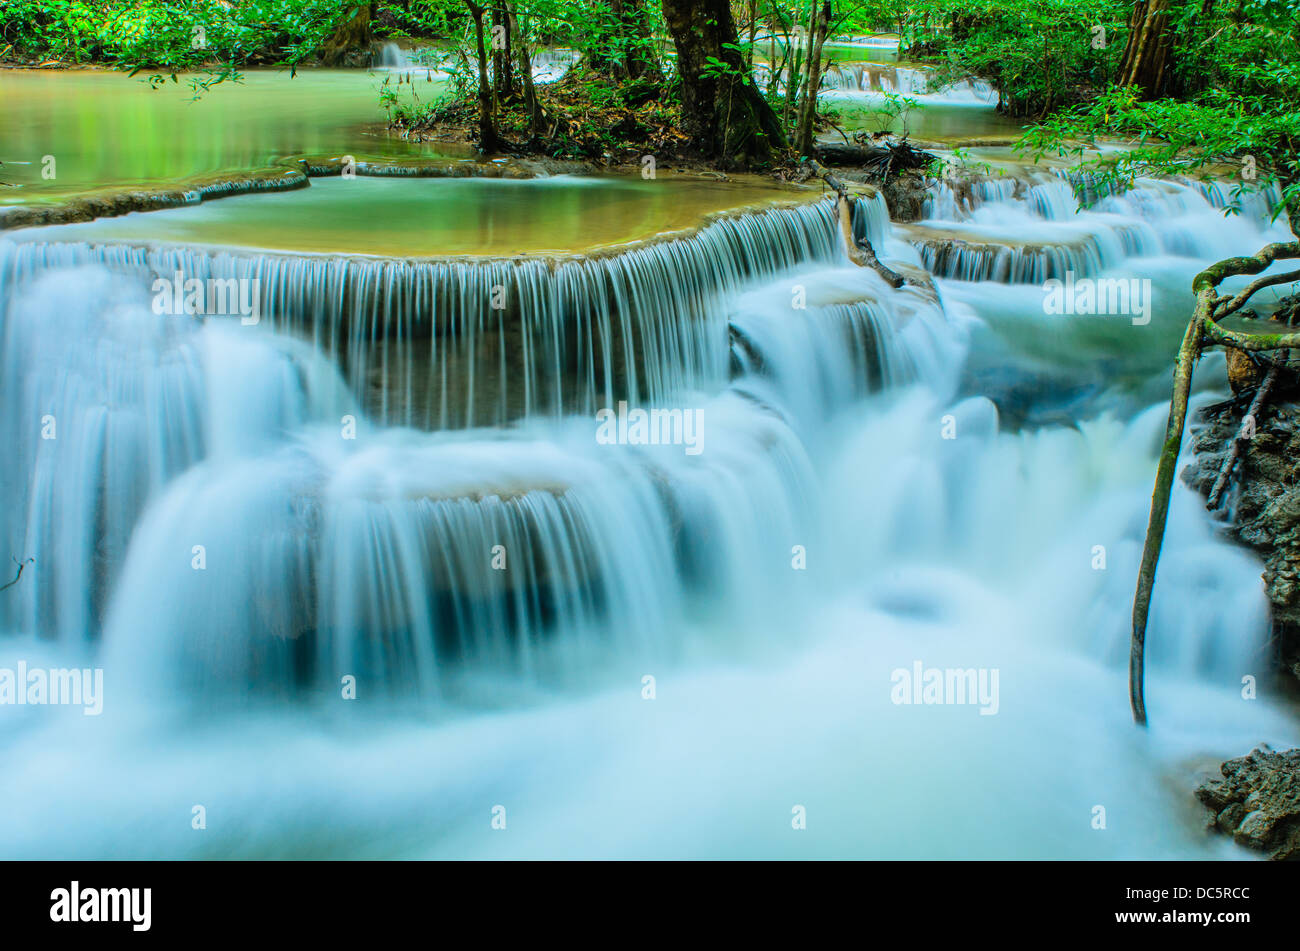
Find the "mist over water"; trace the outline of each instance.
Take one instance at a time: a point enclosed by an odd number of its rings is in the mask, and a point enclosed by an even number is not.
[[[1177,484],[1148,634],[1150,731],[1133,729],[1126,699],[1129,616],[1161,431],[1169,354],[1187,309],[1178,291],[1206,260],[1259,247],[1276,229],[1254,208],[1221,227],[1217,190],[1154,182],[1079,214],[1067,183],[1047,178],[1024,191],[988,188],[974,200],[938,191],[925,223],[891,227],[882,201],[857,208],[885,260],[938,277],[896,289],[843,259],[826,205],[750,218],[627,256],[556,268],[517,266],[511,287],[531,297],[521,338],[484,336],[472,294],[501,264],[471,261],[423,274],[343,261],[138,251],[119,245],[0,242],[2,437],[16,454],[1,476],[0,538],[33,563],[0,603],[0,662],[104,668],[104,713],[29,707],[1,720],[0,853],[8,857],[1175,857],[1235,854],[1201,833],[1190,785],[1195,770],[1260,742],[1295,743],[1294,720],[1267,689],[1267,609],[1255,557],[1221,539],[1198,497]],[[154,314],[149,284],[180,261],[188,273],[275,273],[284,293],[259,324]],[[1044,314],[1041,283],[1056,271],[1154,279],[1153,320]],[[701,446],[598,442],[595,412],[618,402],[699,413]],[[993,703],[900,704],[895,680],[915,667],[996,671]],[[517,339],[527,341],[529,371],[499,374],[501,414],[467,419],[473,388]],[[457,353],[459,368],[416,380],[413,368],[436,352]],[[414,389],[443,408],[420,418],[393,411]],[[481,335],[411,331],[425,313]],[[1066,353],[1114,353],[1105,376]],[[379,279],[429,292],[367,296]],[[1242,700],[1242,677],[1259,678],[1261,699]],[[960,232],[966,257],[937,249]],[[207,829],[190,828],[193,806],[206,809]],[[807,830],[791,829],[794,808],[806,809]]]

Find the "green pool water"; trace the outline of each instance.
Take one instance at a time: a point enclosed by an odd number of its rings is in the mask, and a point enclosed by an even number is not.
[[[256,70],[243,73],[243,81],[218,84],[194,101],[184,79],[153,90],[142,79],[107,70],[0,70],[0,183],[0,204],[33,204],[109,187],[177,182],[194,176],[264,167],[280,155],[353,153],[358,159],[464,157],[469,151],[403,141],[385,131],[386,117],[377,97],[386,74],[357,70],[302,70],[294,78],[284,71]],[[433,97],[442,84],[420,80],[394,87],[403,101]]]
[[[184,79],[155,89],[141,79],[106,70],[0,70],[0,195],[0,205],[43,204],[93,192],[149,185],[176,185],[198,177],[244,173],[295,155],[398,161],[468,159],[470,148],[406,141],[389,133],[378,96],[386,78],[402,100],[429,99],[444,88],[439,80],[426,81],[416,69],[413,83],[391,84],[391,72],[358,70],[248,71],[240,82],[220,83],[195,100]],[[300,191],[225,198],[194,206],[39,230],[40,239],[200,244],[314,253],[351,253],[390,256],[477,255],[585,251],[697,226],[709,212],[807,195],[808,190],[778,186],[766,178],[720,181],[662,174],[650,182],[634,176],[534,180],[319,178]],[[914,135],[961,137],[1013,129],[989,107],[927,105],[914,114]],[[866,126],[871,97],[848,100],[829,97],[850,129]],[[849,46],[835,53],[858,60],[888,52]],[[31,228],[19,240],[38,238]]]
[[[777,200],[810,199],[820,193],[820,188],[779,187],[759,179],[726,182],[666,176],[658,178],[561,176],[534,180],[471,179],[315,178],[308,188],[287,192],[231,197],[170,210],[138,213],[79,224],[16,230],[10,235],[19,240],[154,243],[244,247],[312,253],[348,253],[403,257],[442,255],[499,255],[551,251],[584,251],[699,225],[708,213]]]
[[[1018,138],[1023,128],[1021,121],[1002,115],[991,105],[923,100],[907,114],[906,121],[890,118],[879,102],[868,99],[839,98],[829,95],[824,97],[824,105],[835,111],[837,123],[848,133],[862,132],[873,133],[887,129],[896,133],[905,132],[913,139],[923,142],[933,142],[957,145],[974,141],[1012,141]]]

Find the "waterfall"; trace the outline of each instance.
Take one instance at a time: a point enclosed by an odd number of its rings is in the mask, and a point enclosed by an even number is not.
[[[1015,609],[1032,615],[1026,629],[1122,669],[1127,662],[1131,624],[1132,585],[1140,562],[1150,491],[1150,462],[1162,438],[1168,407],[1154,405],[1126,423],[1104,414],[1071,428],[1055,427],[1015,434],[1004,430],[992,402],[975,396],[947,408],[961,437],[929,451],[936,406],[918,392],[858,434],[856,445],[830,483],[841,491],[875,499],[892,517],[881,519],[867,506],[851,510],[832,564],[843,567],[878,562],[881,550],[893,553],[893,574],[884,568],[868,580],[869,599],[879,611],[938,620],[966,615],[958,605],[976,589],[967,587],[976,578],[986,591],[1024,592]],[[1239,683],[1240,671],[1253,669],[1267,633],[1267,607],[1257,584],[1258,562],[1244,550],[1223,547],[1196,494],[1180,484],[1162,566],[1166,587],[1154,600],[1160,632],[1149,641],[1148,662],[1159,674],[1211,679],[1230,690]],[[871,465],[885,451],[894,465]],[[1099,571],[1095,545],[1105,551],[1104,567]],[[1225,572],[1215,577],[1216,558]],[[1227,628],[1240,635],[1225,639]]]
[[[852,37],[842,39],[838,38],[834,41],[837,46],[846,46],[886,50],[897,50],[899,43],[899,38],[895,35],[874,35],[870,36]]]
[[[1242,198],[1242,215],[1224,219],[1221,209],[1231,199],[1221,186],[1141,179],[1132,189],[1102,198],[1086,209],[1080,206],[1074,183],[1049,174],[1027,183],[1010,178],[975,181],[960,197],[949,184],[938,184],[925,204],[925,220],[901,228],[918,251],[927,270],[938,277],[968,282],[991,281],[1014,284],[1039,284],[1051,279],[1097,276],[1132,259],[1169,255],[1210,259],[1224,255],[1230,249],[1260,240],[1271,216],[1269,192],[1255,191]]]
[[[14,459],[0,477],[0,531],[15,555],[35,559],[1,604],[0,660],[94,658],[111,691],[101,721],[29,710],[4,731],[10,767],[0,791],[0,847],[11,856],[304,855],[331,849],[367,856],[1206,856],[1219,846],[1169,814],[1188,762],[1296,734],[1273,698],[1241,703],[1240,678],[1264,674],[1267,615],[1256,558],[1223,540],[1192,491],[1177,485],[1148,637],[1152,729],[1136,744],[1125,700],[1128,616],[1167,400],[1168,349],[1150,328],[1106,324],[1106,361],[1033,347],[1072,322],[1046,315],[1031,283],[1056,269],[1166,271],[1185,288],[1206,250],[1250,251],[1276,232],[1250,198],[1237,219],[1217,217],[1231,194],[1212,186],[1149,182],[1080,211],[1067,177],[936,187],[923,223],[891,225],[882,198],[857,203],[854,229],[909,280],[899,289],[844,259],[829,202],[720,218],[699,231],[594,255],[502,260],[403,260],[0,240],[0,382],[9,410],[0,426]],[[182,275],[261,280],[261,322],[155,314],[152,280]],[[917,664],[997,670],[1003,686],[995,716],[968,705],[905,706],[891,699],[891,673]],[[619,403],[694,419],[697,440],[601,439],[599,412]],[[1039,405],[1072,381],[1075,359],[1090,384],[1062,419],[1019,415],[995,383],[1009,379]],[[1127,386],[1131,375],[1155,381],[1160,394],[1130,411],[1097,388]],[[184,818],[198,791],[215,817],[200,843]],[[1105,836],[1087,827],[1092,802],[1124,818]],[[511,835],[485,834],[487,807],[509,807]],[[789,803],[811,804],[807,836],[790,834]],[[880,763],[902,764],[899,782],[879,784]],[[78,783],[50,763],[76,763]]]
[[[822,75],[822,88],[851,98],[863,93],[878,97],[884,94],[891,94],[918,99],[927,104],[932,104],[985,107],[997,104],[998,92],[990,84],[977,78],[967,78],[940,87],[933,81],[933,69],[924,67],[910,67],[870,62],[831,64]],[[770,75],[770,68],[763,66],[764,72],[758,74],[760,85],[764,84]]]
[[[949,324],[930,287],[913,284],[891,293],[877,276],[834,270],[813,272],[788,285],[785,295],[772,286],[746,293],[737,300],[731,320],[734,388],[753,394],[766,405],[782,406],[800,422],[796,427],[806,441],[814,438],[821,421],[867,394],[922,382],[942,393],[949,393],[953,367],[961,360],[963,342]],[[806,294],[798,320],[791,320],[791,297]],[[871,290],[867,299],[845,304],[861,294],[863,281]]]
[[[940,181],[932,187],[923,207],[923,218],[927,220],[960,221],[970,220],[973,211],[985,203],[1002,203],[1012,201],[1023,185],[1015,178],[991,178],[972,181],[960,197],[949,183]]]
[[[578,51],[565,49],[536,49],[531,54],[530,59],[534,81],[538,83],[548,83],[560,80],[579,59]]]
[[[0,242],[0,288],[49,270],[91,263],[140,274],[145,282],[157,276],[258,282],[262,322],[272,329],[310,341],[342,366],[352,390],[381,422],[437,428],[501,424],[514,419],[591,412],[619,401],[663,403],[674,394],[721,383],[727,372],[726,313],[718,301],[748,280],[778,272],[802,262],[830,262],[842,255],[829,201],[720,218],[694,234],[615,253],[552,259],[408,260],[250,253],[177,247]],[[883,201],[860,202],[862,227],[877,227],[888,215]]]
[[[1031,212],[1037,216],[1051,221],[1066,221],[1079,212],[1080,207],[1073,190],[1067,182],[1054,181],[1034,185],[1027,190],[1025,198]]]
[[[926,269],[936,276],[966,281],[995,281],[1003,283],[1040,284],[1049,279],[1062,279],[1069,273],[1079,276],[1094,276],[1132,256],[1154,253],[1158,245],[1149,240],[1149,234],[1138,226],[1119,224],[1105,230],[1075,235],[1070,243],[1053,243],[1010,245],[996,242],[976,243],[961,239],[936,238],[920,240],[916,245]]]
[[[821,73],[821,88],[838,93],[888,93],[914,97],[928,97],[932,70],[926,68],[906,67],[874,62],[832,63]],[[754,67],[755,82],[764,87],[771,80],[772,66],[766,63],[756,63]],[[783,71],[778,82],[778,89],[784,89],[788,76],[788,69]],[[958,88],[966,89],[966,84],[958,84]]]
[[[373,55],[372,69],[389,72],[426,74],[435,79],[447,79],[458,65],[455,56],[440,49],[429,47],[404,48],[391,41],[383,43]],[[535,49],[530,55],[534,81],[540,83],[559,81],[579,58],[576,51],[565,49]]]
[[[3,323],[2,388],[5,404],[15,410],[0,420],[0,435],[12,449],[12,464],[0,478],[8,504],[0,510],[0,533],[8,550],[36,560],[27,579],[2,603],[7,623],[24,630],[75,640],[94,636],[135,525],[147,503],[173,478],[203,458],[249,455],[264,451],[310,420],[348,412],[352,402],[325,357],[292,340],[239,333],[233,328],[154,314],[144,289],[98,268],[85,267],[44,274],[0,307]]]
[[[925,96],[929,89],[931,71],[927,69],[867,62],[863,63],[831,64],[822,75],[822,84],[824,88],[841,92],[861,92],[892,93],[907,96]]]
[[[392,42],[385,42],[380,49],[375,67],[388,70],[409,70],[414,64],[407,51]]]
[[[610,547],[624,530],[644,539],[637,551],[667,550],[658,534],[686,508],[713,525],[744,522],[716,510],[736,498],[692,495],[683,487],[700,477],[698,465],[663,489],[663,460],[610,472],[606,452],[591,460],[591,428],[544,475],[527,472],[529,458],[546,455],[544,443],[444,445],[446,439],[387,429],[382,415],[367,418],[355,398],[373,378],[354,372],[351,394],[335,363],[368,362],[390,390],[408,385],[421,359],[468,337],[468,354],[484,347],[465,329],[485,322],[465,312],[505,279],[536,305],[510,342],[558,381],[564,348],[608,367],[630,326],[645,357],[630,361],[627,389],[601,391],[589,372],[585,390],[556,394],[556,405],[580,403],[587,418],[621,398],[654,406],[685,398],[763,435],[734,442],[741,468],[760,469],[786,424],[771,409],[718,391],[737,372],[736,338],[770,370],[802,347],[801,365],[832,378],[818,410],[832,410],[862,392],[853,376],[865,372],[875,389],[919,372],[905,340],[930,340],[942,313],[924,291],[911,292],[907,319],[871,302],[816,304],[798,346],[767,339],[784,314],[730,308],[721,300],[796,264],[843,260],[828,203],[718,221],[693,237],[569,262],[404,262],[211,255],[188,251],[0,242],[1,286],[12,290],[4,317],[8,396],[23,411],[6,424],[32,479],[14,478],[5,528],[12,549],[40,557],[12,623],[64,639],[98,635],[102,625],[130,628],[129,641],[163,657],[180,626],[197,638],[181,666],[231,685],[264,678],[286,690],[350,659],[385,682],[433,690],[432,657],[490,654],[473,632],[509,632],[510,655],[556,628],[575,638],[598,615],[626,634],[656,616],[645,605],[618,595],[646,565],[619,571]],[[258,325],[155,315],[146,276],[172,273],[259,277],[277,291],[263,301],[272,316]],[[746,565],[750,543],[703,553],[684,528],[673,560],[659,557],[654,572],[671,591],[684,564]],[[584,514],[605,482],[638,486],[641,514],[632,526]],[[390,497],[356,475],[385,469],[427,471],[436,484],[409,486]],[[882,199],[858,201],[858,232],[882,241],[889,227]],[[321,592],[343,592],[347,572],[387,579],[364,596],[335,604]],[[80,344],[105,323],[122,327],[118,350],[88,351]],[[410,579],[428,577],[436,552],[464,554],[437,565],[449,578],[435,591]],[[511,574],[482,573],[498,543],[516,562]],[[62,428],[59,439],[42,440],[25,421],[48,414]],[[427,318],[432,300],[448,326],[422,337],[412,326]],[[820,285],[848,302],[868,292],[829,277]],[[475,473],[457,486],[441,485],[448,467]],[[801,449],[783,448],[784,471],[799,471]],[[554,426],[565,416],[523,411],[523,419]],[[121,610],[105,622],[107,594],[116,589]],[[768,398],[793,403],[802,383],[791,377],[788,392]],[[324,311],[324,328],[305,333],[306,317]],[[628,507],[603,496],[593,513]],[[505,471],[495,493],[484,482],[498,466]],[[406,568],[373,570],[387,558],[401,557]],[[139,536],[136,559],[125,558],[132,532]],[[67,314],[67,326],[51,325],[44,313]],[[872,271],[861,273],[877,295],[883,287]],[[20,367],[43,367],[22,386]],[[359,417],[357,442],[342,432]],[[454,376],[425,384],[445,392]],[[523,373],[523,399],[538,384]],[[384,642],[355,642],[363,630]],[[59,524],[68,538],[45,538]],[[195,545],[207,566],[193,568]]]
[[[105,665],[193,697],[327,690],[343,676],[354,675],[371,695],[435,697],[463,671],[495,670],[557,684],[580,677],[585,666],[672,655],[690,591],[703,588],[709,599],[739,597],[757,573],[775,574],[772,560],[753,557],[791,534],[790,500],[811,477],[802,449],[782,421],[736,396],[724,395],[700,407],[712,431],[707,460],[595,444],[592,425],[579,421],[510,439],[472,433],[453,438],[400,430],[370,432],[351,448],[334,431],[316,427],[270,455],[196,467],[177,481],[141,521],[105,629]],[[205,547],[206,568],[195,572],[187,553],[192,540]]]

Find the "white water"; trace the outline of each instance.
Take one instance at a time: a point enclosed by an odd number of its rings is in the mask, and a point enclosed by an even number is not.
[[[533,78],[536,83],[554,82],[560,80],[579,59],[578,51],[567,49],[535,49],[530,54]]]
[[[822,85],[829,100],[860,101],[873,101],[882,99],[886,93],[916,98],[920,104],[942,105],[965,105],[985,107],[998,103],[998,91],[982,79],[970,78],[939,87],[935,86],[932,70],[924,67],[911,67],[872,63],[853,63],[828,67],[822,78]]]
[[[0,280],[22,280],[58,267],[95,264],[170,279],[178,272],[203,280],[258,281],[262,324],[304,338],[345,366],[348,384],[361,400],[380,382],[370,406],[380,422],[446,427],[503,424],[519,417],[558,416],[567,411],[590,415],[617,399],[661,403],[677,392],[721,383],[727,366],[727,297],[750,277],[776,273],[801,261],[831,261],[838,253],[829,200],[804,207],[770,209],[759,215],[724,217],[685,240],[648,244],[615,256],[569,257],[552,264],[543,258],[472,260],[406,260],[329,256],[299,256],[196,248],[57,241],[63,229],[40,229],[38,238],[0,245]],[[884,202],[864,206],[863,219],[887,220]],[[547,187],[547,181],[512,183],[514,187]]]
[[[456,56],[435,47],[403,48],[392,42],[386,42],[380,48],[371,67],[375,71],[396,74],[403,78],[442,80],[450,78],[457,65]],[[531,52],[532,75],[535,82],[544,83],[558,81],[579,58],[576,51],[567,49],[536,49]]]
[[[303,317],[321,312],[292,303],[261,327],[192,324],[148,313],[148,264],[119,252],[1,246],[6,434],[19,462],[5,472],[4,538],[35,560],[5,603],[0,665],[92,663],[105,667],[104,715],[54,708],[9,708],[0,731],[7,776],[0,788],[0,854],[7,856],[542,856],[1169,857],[1237,853],[1200,833],[1190,790],[1194,768],[1265,742],[1295,743],[1295,721],[1269,697],[1260,564],[1216,536],[1197,498],[1177,487],[1150,631],[1149,733],[1132,728],[1125,695],[1128,615],[1164,407],[1121,410],[1106,387],[1073,405],[1075,425],[1003,430],[993,404],[970,389],[965,370],[993,356],[1007,378],[1059,372],[1013,347],[1008,320],[1085,337],[1098,320],[1035,315],[1030,285],[941,280],[938,300],[922,285],[896,291],[834,254],[832,222],[812,218],[783,257],[779,227],[724,240],[769,264],[738,271],[710,241],[681,242],[626,262],[629,299],[700,274],[700,367],[636,398],[703,412],[703,448],[599,445],[592,415],[529,414],[512,429],[417,432],[367,418]],[[1210,206],[1196,190],[1158,187],[1086,216],[1065,217],[1059,190],[965,207],[940,194],[949,228],[1018,230],[1030,221],[1061,248],[1111,227],[1150,228],[1151,246],[1102,243],[1097,267],[1164,268],[1185,285],[1204,257],[1253,250],[1272,234],[1252,215],[1188,244]],[[999,711],[891,703],[891,672],[914,664],[999,670]],[[1178,322],[1172,299],[1149,328],[1117,327],[1119,362],[1151,377],[1141,354],[1172,352],[1157,335]],[[919,267],[918,251],[876,215],[865,222],[885,258]],[[285,265],[284,292],[331,299]],[[1241,700],[1244,675],[1260,677],[1262,699]],[[342,675],[358,676],[358,700],[339,699]],[[44,414],[57,417],[58,440],[38,440]],[[793,806],[807,807],[808,830],[791,830]],[[193,805],[207,808],[207,829],[191,829]],[[494,806],[506,806],[508,829],[491,829]],[[506,547],[508,570],[490,567],[495,545]],[[356,440],[343,438],[346,415],[359,417]],[[204,545],[207,568],[194,571],[192,546]],[[641,699],[645,675],[656,677],[656,699]],[[1095,806],[1106,807],[1107,829],[1092,829]],[[101,604],[84,593],[107,576]],[[576,338],[597,347],[600,323]],[[539,289],[568,280],[536,274]],[[574,285],[575,302],[600,286]]]
[[[1044,173],[1038,183],[1019,186],[1012,180],[983,182],[959,203],[948,186],[942,186],[928,205],[926,219],[904,229],[917,246],[928,269],[937,276],[969,281],[1039,284],[1049,278],[1063,278],[1067,270],[1079,277],[1093,277],[1137,259],[1172,256],[1210,261],[1222,250],[1243,247],[1262,240],[1286,240],[1283,226],[1261,227],[1266,218],[1266,199],[1259,195],[1247,198],[1242,214],[1224,217],[1222,209],[1229,200],[1229,188],[1222,185],[1185,185],[1167,181],[1140,180],[1132,191],[1105,198],[1082,211],[1068,181]]]
[[[933,70],[925,67],[897,66],[889,63],[855,62],[831,65],[821,74],[821,95],[832,101],[881,103],[888,94],[916,98],[921,105],[968,105],[984,107],[998,103],[997,91],[979,79],[967,79],[946,86],[933,88]],[[755,66],[756,83],[764,86],[770,81],[772,68],[767,64],[760,63]],[[788,69],[783,72],[777,84],[783,90],[788,79]]]
[[[396,43],[388,42],[381,47],[378,57],[378,62],[374,63],[375,68],[389,70],[406,70],[411,68],[415,63],[409,51],[400,47]]]

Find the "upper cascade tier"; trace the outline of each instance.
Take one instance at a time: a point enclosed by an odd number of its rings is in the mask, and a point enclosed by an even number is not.
[[[188,288],[222,289],[226,311],[205,316],[251,323],[312,342],[338,363],[354,393],[379,422],[433,428],[497,425],[521,418],[593,412],[618,401],[661,403],[680,392],[715,388],[727,379],[730,345],[725,301],[747,282],[809,263],[831,263],[844,257],[830,201],[722,215],[695,232],[595,254],[497,259],[396,259],[278,254],[179,246],[155,247],[120,244],[0,242],[0,287],[28,281],[49,270],[94,264],[131,274],[163,296]],[[858,199],[855,216],[858,232],[879,238],[888,230],[888,212],[883,197]],[[256,301],[257,314],[233,313],[228,301],[241,293],[240,301]]]

